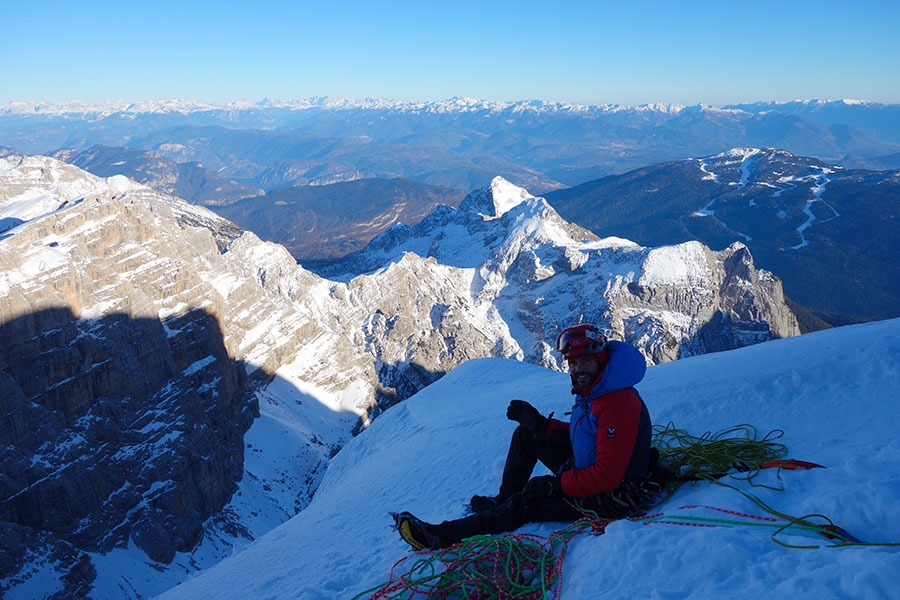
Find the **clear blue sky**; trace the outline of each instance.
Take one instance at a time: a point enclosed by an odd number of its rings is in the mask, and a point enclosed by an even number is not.
[[[618,2],[447,0],[342,2],[200,1],[113,2],[0,0],[0,106],[14,100],[142,100],[169,97],[219,102],[268,97],[284,99],[329,95],[351,98],[376,97],[410,100],[435,100],[458,96],[495,100],[535,99],[632,105],[653,102],[725,104],[745,101],[850,98],[900,104],[900,1],[701,1]]]

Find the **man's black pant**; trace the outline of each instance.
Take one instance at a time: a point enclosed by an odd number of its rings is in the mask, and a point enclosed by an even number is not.
[[[545,440],[536,440],[528,430],[521,425],[516,428],[511,439],[507,455],[501,482],[499,497],[501,501],[522,490],[532,474],[538,460],[553,473],[557,473],[561,467],[573,457],[573,450],[567,430],[553,429]]]
[[[433,531],[447,543],[452,544],[470,536],[482,534],[494,534],[514,530],[529,522],[572,522],[585,515],[572,505],[577,499],[564,496],[558,496],[536,499],[526,497],[521,491],[530,477],[538,460],[554,474],[574,456],[567,430],[553,430],[546,440],[535,440],[529,431],[519,425],[513,434],[505,463],[497,506],[460,519],[448,521],[432,526]],[[580,505],[601,517],[612,518],[622,518],[630,512],[629,507],[611,498],[594,498],[577,498]]]

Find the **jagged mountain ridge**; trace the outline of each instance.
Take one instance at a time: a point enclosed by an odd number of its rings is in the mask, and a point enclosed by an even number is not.
[[[549,202],[564,215],[601,235],[622,235],[651,246],[697,240],[713,248],[723,248],[737,240],[749,246],[758,264],[782,276],[786,292],[796,301],[839,324],[848,318],[884,318],[899,315],[900,289],[897,278],[884,275],[898,269],[900,230],[897,219],[900,172],[852,170],[773,148],[737,148],[717,155],[658,164],[618,176],[612,176],[546,195]]]
[[[600,240],[561,219],[545,202],[501,179],[469,195],[455,211],[445,206],[426,218],[416,243],[441,250],[441,261],[384,243],[405,228],[394,226],[380,240],[384,261],[373,273],[327,281],[297,265],[285,249],[241,230],[209,211],[117,177],[105,180],[50,158],[30,157],[0,160],[0,219],[12,219],[0,237],[0,338],[15,352],[0,355],[4,389],[4,400],[22,409],[19,425],[2,430],[4,443],[21,438],[23,430],[47,431],[49,439],[36,439],[5,458],[4,500],[15,496],[22,509],[3,513],[7,553],[1,557],[3,586],[25,586],[35,571],[28,552],[51,558],[43,574],[73,593],[93,587],[101,597],[118,597],[127,586],[131,598],[155,593],[228,554],[304,507],[331,457],[361,419],[364,424],[382,408],[403,399],[470,358],[493,356],[523,359],[558,368],[546,342],[575,318],[594,318],[641,347],[652,362],[797,332],[779,298],[778,280],[754,269],[749,254],[740,246],[715,254],[695,243],[669,249],[643,249],[625,240]],[[159,414],[152,398],[187,387],[199,389],[213,405],[219,399],[246,418],[216,422],[244,444],[217,447],[228,469],[212,469],[202,489],[218,489],[207,504],[187,499],[191,469],[136,480],[127,456],[167,469],[183,447],[198,465],[207,464],[202,444],[179,442],[177,415],[197,412],[190,392],[164,396],[176,405]],[[114,489],[99,487],[84,496],[70,491],[77,473],[64,469],[72,455],[42,452],[40,448],[91,430],[85,439],[107,443],[77,447],[83,465],[103,465]],[[58,519],[83,519],[78,532],[101,532],[104,523],[117,522],[115,537],[76,537],[69,520],[59,527],[21,514],[51,491],[64,500]],[[146,339],[146,351],[164,362],[160,377],[130,382],[143,388],[139,398],[121,381],[147,360],[140,352],[122,363],[104,359],[136,344]],[[84,350],[48,370],[37,356],[65,355],[67,336],[91,338]],[[59,406],[68,389],[81,390],[75,407]],[[161,519],[142,529],[143,506]],[[36,426],[48,414],[61,425],[51,429]],[[28,323],[27,345],[18,341],[22,323]],[[187,509],[167,521],[172,505]],[[256,401],[261,416],[248,424]],[[121,426],[103,426],[118,413]],[[173,480],[171,487],[140,483]],[[43,408],[24,410],[29,401]]]
[[[87,103],[78,101],[62,102],[42,102],[16,101],[0,107],[0,115],[26,115],[59,116],[84,115],[96,118],[115,114],[218,113],[230,112],[234,117],[241,111],[280,109],[299,111],[314,109],[349,110],[357,109],[384,110],[412,113],[478,113],[491,112],[507,114],[564,112],[583,113],[650,112],[650,111],[676,113],[689,108],[709,110],[763,112],[776,110],[786,112],[826,112],[842,116],[834,121],[847,121],[849,116],[868,109],[894,110],[897,106],[868,101],[847,99],[835,100],[798,100],[787,102],[761,102],[727,105],[720,109],[702,104],[691,107],[682,104],[658,103],[630,106],[614,104],[594,105],[536,100],[512,102],[484,100],[461,97],[429,102],[397,100],[379,98],[351,99],[328,96],[318,96],[303,99],[283,100],[267,98],[257,102],[246,100],[220,104],[183,99],[163,99],[140,102],[111,101]]]
[[[496,310],[510,329],[523,353],[517,357],[540,365],[561,367],[548,344],[560,330],[560,324],[585,321],[604,325],[612,335],[641,347],[651,364],[738,345],[798,334],[791,311],[784,311],[779,281],[768,272],[757,272],[745,247],[738,243],[719,253],[691,242],[670,248],[645,248],[619,237],[600,240],[587,231],[562,219],[543,198],[538,198],[498,177],[487,188],[471,193],[455,211],[443,206],[413,227],[398,224],[376,238],[363,250],[318,271],[326,277],[353,281],[352,277],[401,264],[430,260],[471,274],[470,294],[477,306],[489,307],[483,314]],[[744,334],[749,339],[736,342]]]

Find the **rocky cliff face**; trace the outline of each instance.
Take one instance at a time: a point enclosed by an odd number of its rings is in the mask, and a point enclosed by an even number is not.
[[[0,400],[5,417],[0,435],[4,439],[1,519],[8,523],[50,534],[59,542],[90,552],[107,552],[131,540],[155,562],[170,563],[176,550],[187,551],[201,538],[203,521],[224,507],[242,474],[243,436],[257,412],[243,369],[227,355],[215,317],[199,309],[172,321],[184,330],[170,337],[158,319],[142,319],[119,313],[96,319],[80,319],[67,308],[47,308],[7,321],[0,328]]]
[[[28,556],[27,548],[15,542],[39,536],[45,550],[70,557],[69,586],[89,586],[86,552],[103,553],[132,543],[154,561],[168,564],[177,550],[188,550],[202,537],[204,521],[225,506],[242,474],[243,436],[258,411],[244,368],[225,347],[221,325],[222,303],[206,293],[191,258],[219,254],[211,232],[179,225],[168,206],[140,190],[109,184],[50,160],[26,160],[1,175],[30,187],[3,186],[7,201],[31,197],[32,210],[51,213],[10,233],[0,245],[0,411],[7,416],[0,423],[2,473],[0,515],[4,523],[3,575],[13,574]],[[11,583],[29,577],[20,571]]]
[[[548,344],[562,327],[584,320],[601,324],[614,337],[637,344],[652,363],[798,333],[795,320],[784,305],[777,277],[755,269],[748,251],[739,244],[717,253],[697,243],[650,249],[614,237],[602,240],[562,219],[542,200],[500,179],[468,196],[457,211],[443,206],[414,228],[394,226],[324,278],[297,265],[285,248],[265,242],[206,211],[119,178],[101,179],[47,158],[0,158],[0,350],[0,458],[1,586],[22,591],[42,578],[73,596],[136,597],[152,595],[211,564],[304,507],[328,461],[353,428],[472,357],[512,357],[555,368],[562,367]]]
[[[89,589],[97,574],[91,561],[113,550],[133,546],[155,563],[170,564],[177,553],[190,551],[202,537],[206,521],[229,503],[244,472],[244,435],[259,412],[254,389],[272,382],[278,367],[291,361],[312,340],[327,340],[315,318],[246,277],[239,252],[222,255],[219,249],[233,239],[236,228],[213,214],[117,178],[103,180],[48,158],[6,159],[0,170],[0,212],[8,226],[0,243],[0,404],[0,464],[0,517],[5,551],[0,556],[0,570],[5,588],[28,584],[34,574],[30,560],[35,554],[58,557],[53,568],[68,590]],[[362,356],[353,350],[309,365],[307,381],[337,390],[355,375],[353,355]],[[326,440],[299,452],[298,461],[312,462],[311,473],[339,440],[325,435]],[[373,398],[371,383],[352,396],[361,403]],[[294,503],[276,508],[294,514]],[[295,442],[317,438],[313,430]],[[294,499],[306,490],[295,483]],[[345,377],[334,377],[341,361]],[[245,528],[247,523],[231,522],[231,528]]]

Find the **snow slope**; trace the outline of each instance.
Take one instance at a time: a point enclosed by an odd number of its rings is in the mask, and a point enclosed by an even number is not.
[[[477,359],[461,365],[444,378],[388,411],[338,453],[309,508],[236,555],[161,596],[165,600],[188,598],[349,598],[387,579],[391,566],[410,551],[392,530],[388,510],[408,510],[430,521],[463,516],[465,502],[473,493],[495,493],[513,424],[504,417],[509,398],[525,398],[545,412],[568,409],[568,377],[536,366],[503,359]],[[818,462],[828,468],[782,473],[783,491],[752,489],[773,507],[793,516],[822,513],[866,542],[900,542],[900,440],[896,433],[900,428],[900,319],[829,330],[651,367],[639,387],[657,424],[671,422],[696,434],[744,423],[754,424],[762,433],[781,428],[791,457]],[[602,536],[581,535],[572,542],[563,566],[562,598],[632,598],[900,598],[900,547],[825,547],[826,540],[811,534],[786,538],[793,543],[823,545],[815,550],[788,549],[773,542],[766,528],[701,528],[622,521],[612,524]],[[762,515],[761,510],[737,492],[707,483],[683,488],[661,508],[668,514],[684,514],[683,505],[698,504]],[[546,535],[560,524],[530,524],[522,530]],[[761,472],[758,482],[778,483],[776,471]]]

